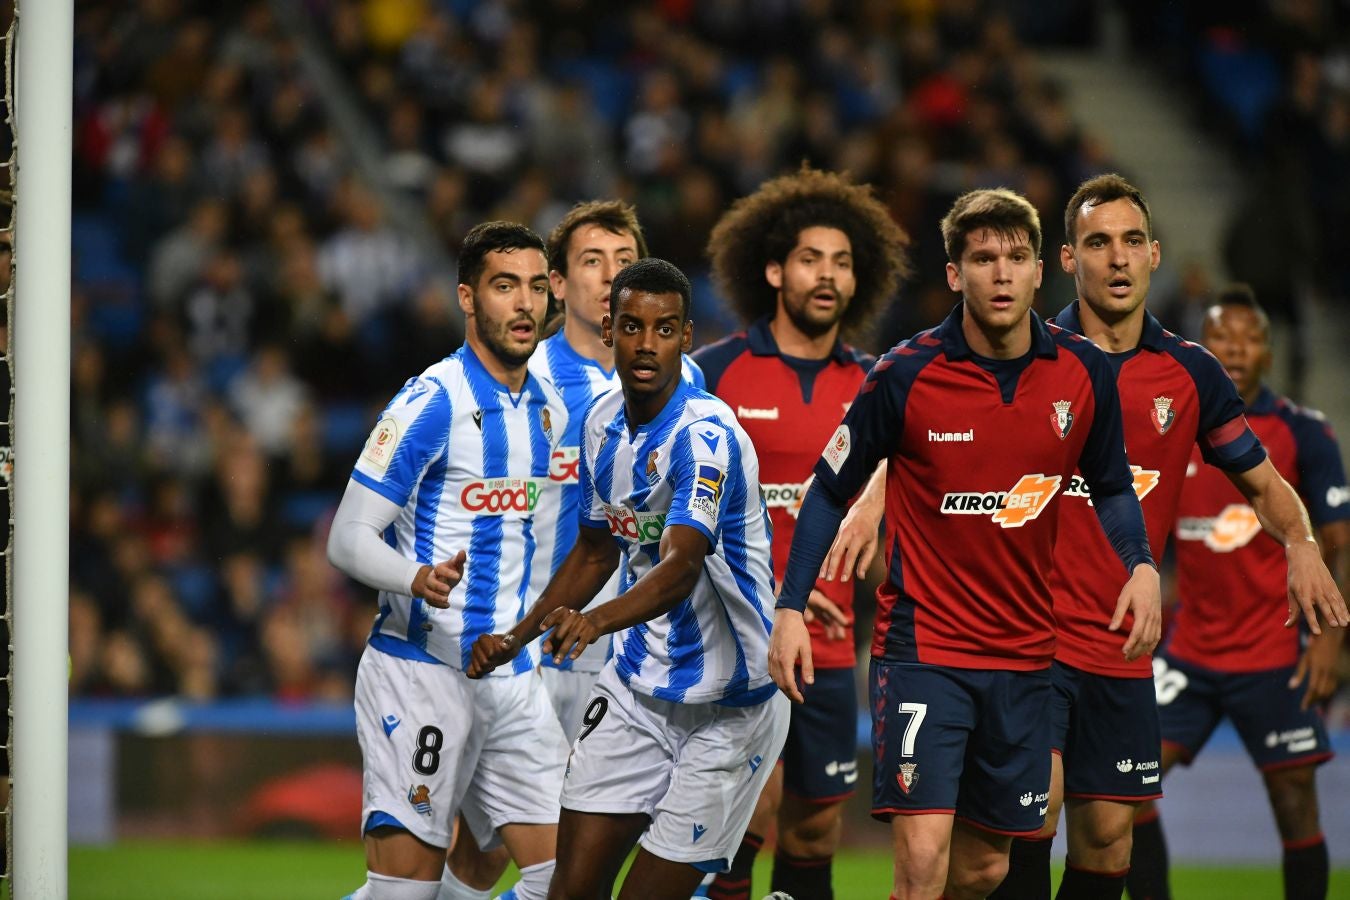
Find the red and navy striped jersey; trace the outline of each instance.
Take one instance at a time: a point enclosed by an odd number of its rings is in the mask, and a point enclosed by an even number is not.
[[[1146,313],[1140,344],[1134,351],[1107,355],[1115,370],[1127,453],[1155,558],[1160,558],[1173,524],[1192,447],[1198,446],[1206,461],[1232,472],[1243,472],[1263,462],[1266,454],[1244,418],[1242,402],[1225,370],[1205,348],[1166,331],[1151,314]],[[1074,474],[1060,509],[1061,529],[1051,581],[1058,638],[1056,659],[1085,671],[1115,677],[1152,677],[1150,656],[1126,662],[1121,650],[1134,621],[1129,614],[1118,632],[1107,631],[1121,589],[1129,576],[1099,524],[1081,476]],[[1082,332],[1076,300],[1051,320],[1074,334]]]
[[[1262,530],[1254,512],[1231,482],[1196,454],[1186,471],[1175,532],[1180,603],[1167,648],[1175,657],[1220,671],[1249,672],[1293,665],[1299,656],[1298,630],[1280,627],[1287,614],[1287,561],[1282,545]],[[1350,493],[1337,440],[1323,417],[1263,388],[1245,415],[1264,444],[1277,471],[1300,492],[1315,526],[1350,519]]]
[[[1050,666],[1055,637],[1049,579],[1058,527],[1057,499],[1077,467],[1099,493],[1121,493],[1130,487],[1115,380],[1106,356],[1088,341],[1032,316],[1032,348],[1017,360],[990,360],[974,355],[962,333],[961,303],[941,325],[900,343],[877,362],[815,469],[818,479],[837,496],[853,496],[881,458],[889,458],[886,495],[888,574],[880,589],[872,650],[874,658],[966,668],[1033,670]]]
[[[768,326],[767,316],[741,331],[693,353],[707,380],[707,389],[725,401],[735,413],[759,454],[761,486],[773,525],[773,565],[776,579],[783,577],[805,485],[822,448],[856,394],[874,359],[840,342],[825,360],[806,360],[782,354]],[[819,620],[809,622],[815,668],[842,668],[856,665],[852,632],[854,582],[817,580],[816,587],[842,609],[850,622],[846,640],[827,640]]]

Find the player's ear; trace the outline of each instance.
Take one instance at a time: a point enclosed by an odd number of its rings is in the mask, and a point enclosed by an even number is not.
[[[601,329],[601,337],[603,345],[613,348],[612,322],[611,317],[608,313],[602,316]]]
[[[565,304],[565,289],[566,279],[557,269],[549,271],[549,279],[550,289],[554,297],[560,302]]]
[[[962,292],[962,282],[960,270],[958,266],[952,262],[948,262],[945,268],[947,280],[950,289],[954,292]]]
[[[782,266],[779,262],[770,260],[766,265],[765,270],[765,277],[767,282],[776,290],[781,290],[783,280],[782,276],[783,272]]]
[[[683,334],[681,348],[681,353],[688,353],[692,349],[693,339],[693,324],[692,319],[686,318],[683,325]]]
[[[457,293],[459,309],[467,316],[472,316],[474,312],[473,305],[473,289],[465,284],[461,283],[457,285]]]
[[[1076,259],[1070,246],[1066,244],[1061,246],[1060,255],[1061,266],[1064,272],[1068,274],[1076,274]]]

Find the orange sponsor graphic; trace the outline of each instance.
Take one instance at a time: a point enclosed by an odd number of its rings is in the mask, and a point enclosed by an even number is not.
[[[1023,475],[1008,493],[1002,507],[991,517],[1004,528],[1019,527],[1039,516],[1057,491],[1061,480],[1059,476],[1046,476],[1039,474]]]

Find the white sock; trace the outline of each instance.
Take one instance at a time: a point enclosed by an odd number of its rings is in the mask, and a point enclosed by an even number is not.
[[[353,896],[363,900],[367,899],[372,900],[436,900],[440,886],[439,882],[404,879],[387,876],[367,871],[367,884],[361,890],[366,892],[363,898],[360,892]]]
[[[520,869],[520,880],[507,892],[516,900],[546,900],[550,883],[555,867],[555,860],[550,860]]]
[[[437,900],[490,900],[492,895],[490,890],[479,890],[466,885],[455,876],[447,864],[443,871]]]

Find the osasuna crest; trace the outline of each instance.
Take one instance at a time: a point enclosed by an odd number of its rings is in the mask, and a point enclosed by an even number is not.
[[[1057,436],[1062,440],[1066,438],[1074,423],[1074,415],[1070,410],[1072,401],[1061,400],[1053,402],[1054,414],[1051,418],[1051,423]]]
[[[540,416],[541,426],[547,441],[552,445],[554,438],[549,409],[545,408],[541,410]]]
[[[1175,420],[1175,412],[1171,407],[1173,402],[1172,398],[1160,396],[1153,399],[1154,413],[1152,419],[1153,425],[1160,435],[1165,435]]]
[[[899,772],[896,777],[897,782],[903,791],[908,795],[919,779],[917,772],[917,763],[901,763],[899,766]]]

